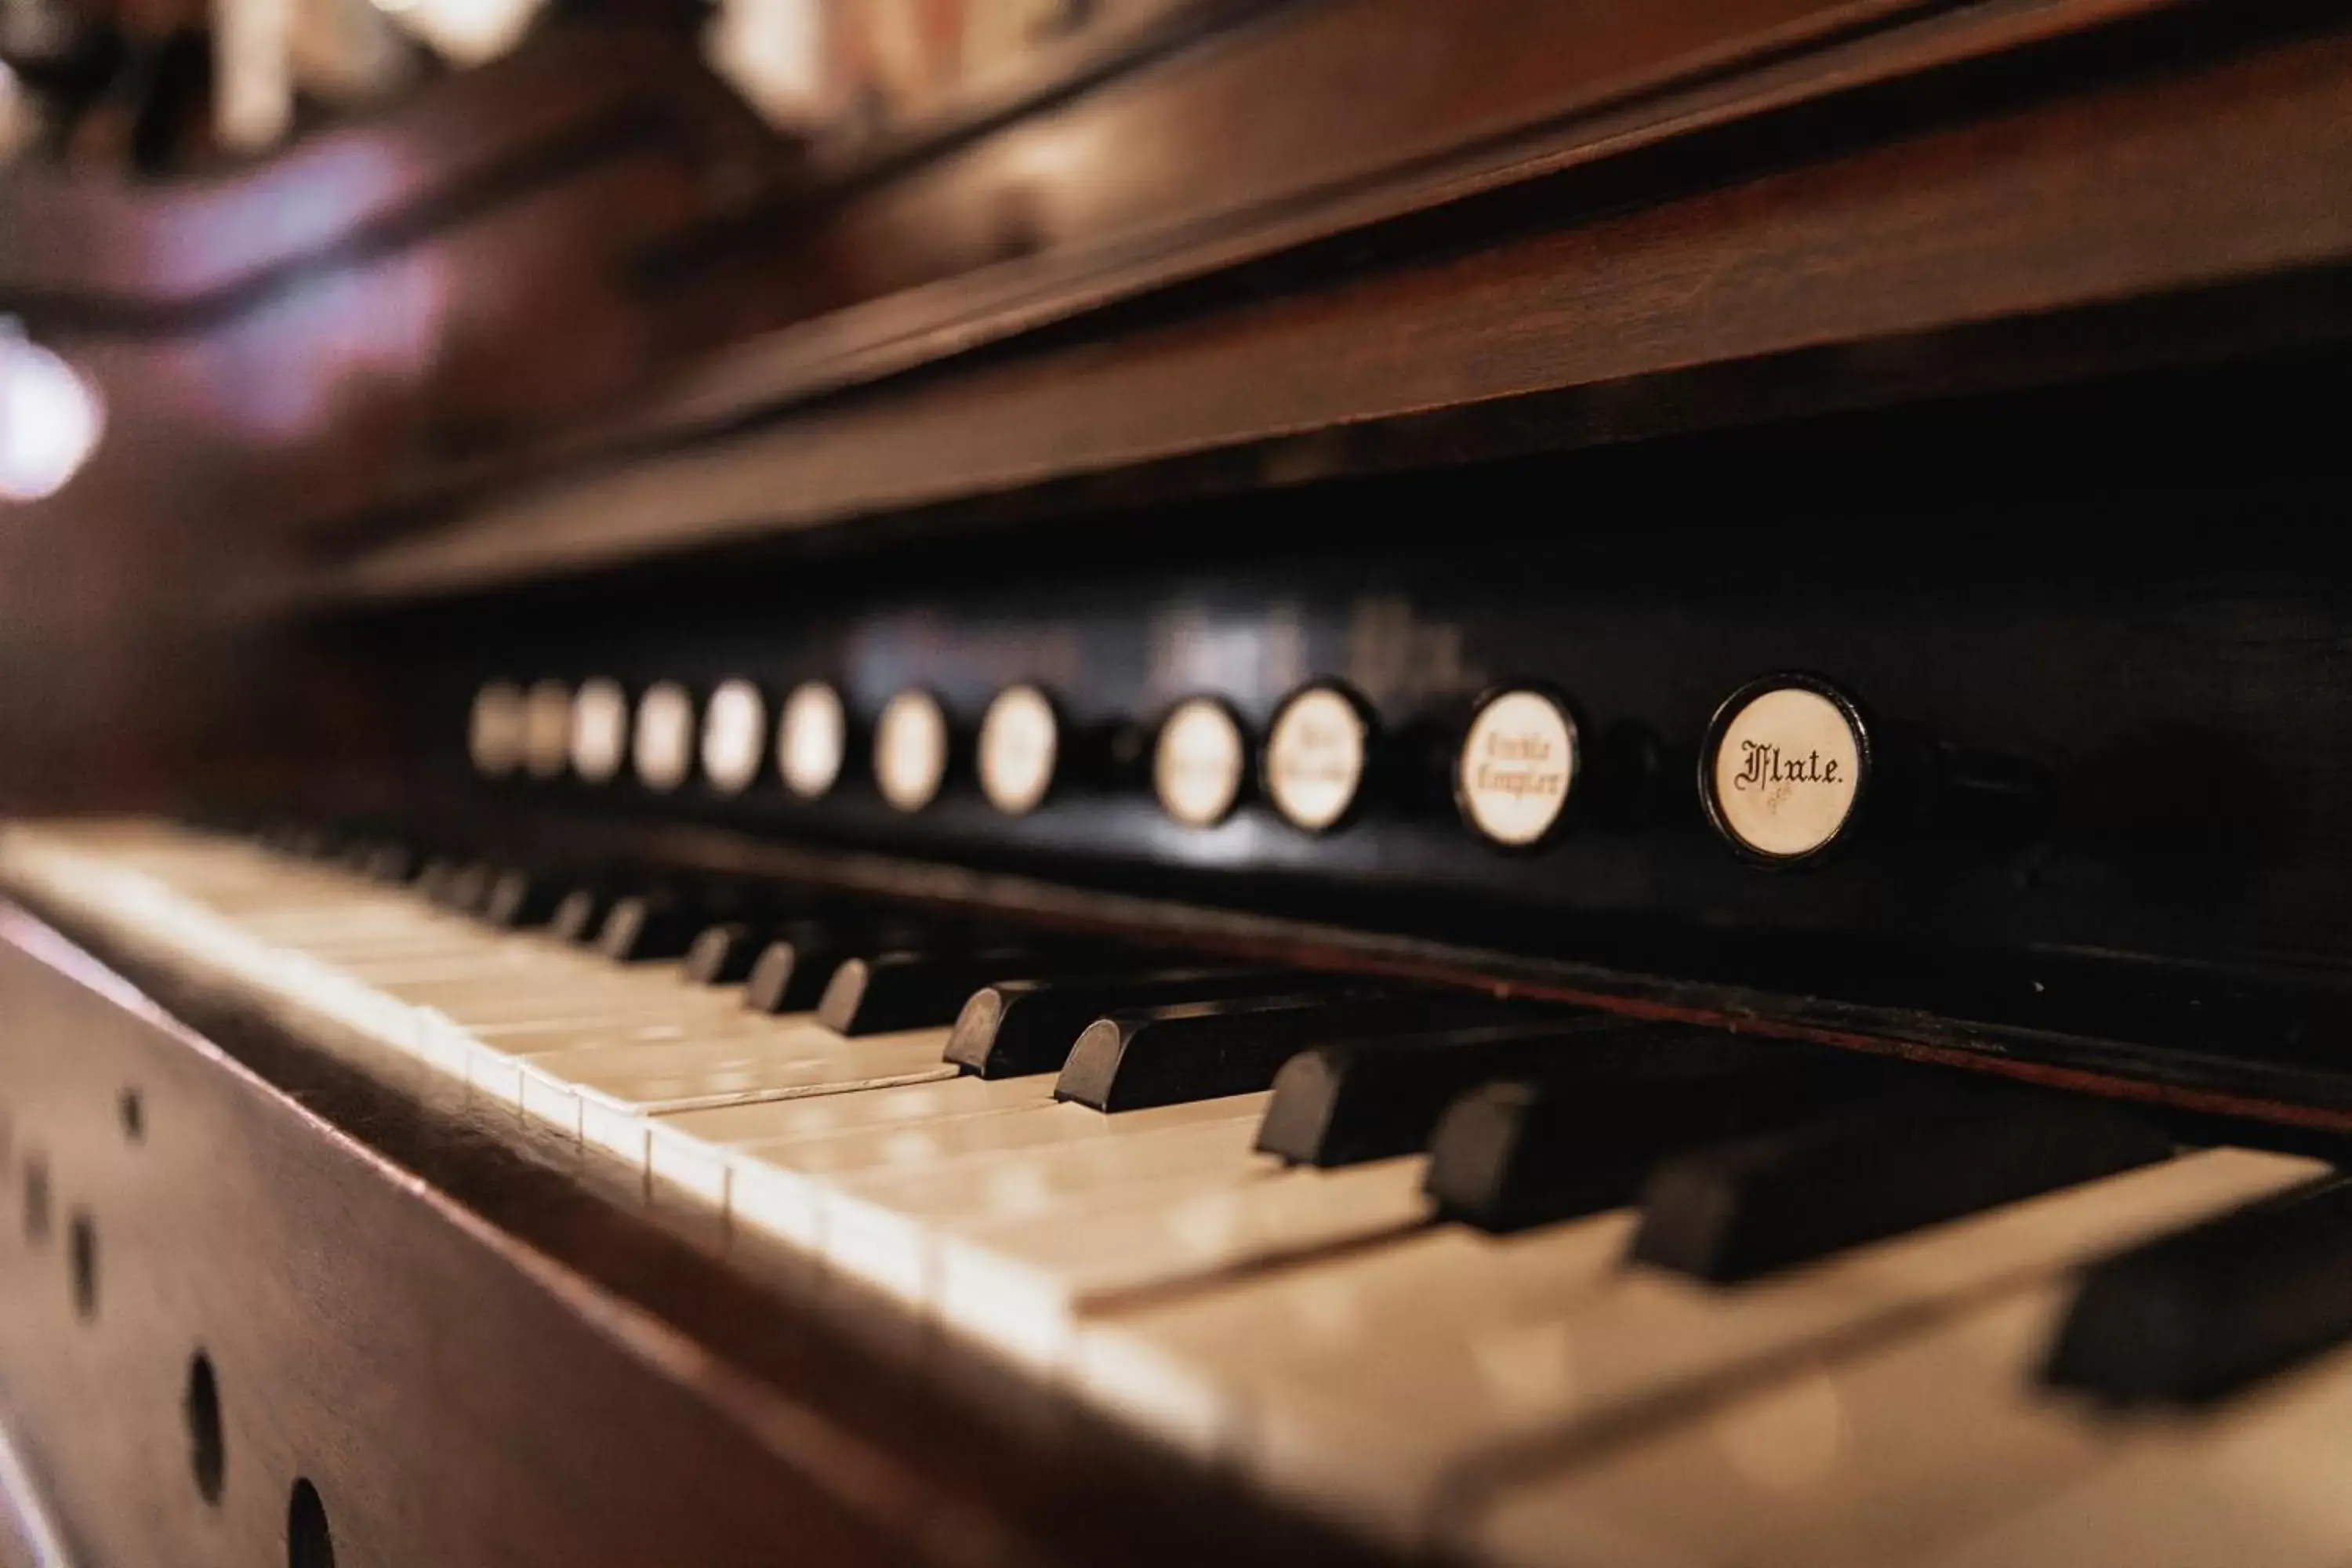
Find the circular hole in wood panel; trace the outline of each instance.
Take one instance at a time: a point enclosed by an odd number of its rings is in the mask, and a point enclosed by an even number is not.
[[[207,1354],[200,1350],[192,1358],[183,1405],[190,1436],[192,1470],[199,1494],[207,1504],[218,1504],[225,1484],[225,1446],[217,1381]]]
[[[118,1108],[121,1121],[126,1139],[134,1143],[142,1142],[144,1131],[143,1102],[140,1090],[135,1088],[125,1088],[120,1096]]]
[[[77,1211],[70,1218],[68,1237],[70,1282],[77,1315],[87,1321],[95,1318],[98,1305],[98,1242],[94,1220],[88,1213]]]
[[[296,1479],[289,1501],[287,1533],[289,1568],[333,1568],[334,1554],[326,1510],[316,1489],[306,1478]]]
[[[23,1221],[26,1238],[30,1244],[46,1243],[51,1229],[48,1171],[45,1160],[37,1154],[28,1155],[25,1163]]]

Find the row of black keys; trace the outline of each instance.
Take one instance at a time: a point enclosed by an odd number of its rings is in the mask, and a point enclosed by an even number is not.
[[[742,985],[747,1005],[772,1013],[809,1011],[849,1037],[951,1025],[948,1058],[987,1079],[1058,1071],[1056,1097],[1112,1112],[1273,1089],[1256,1146],[1293,1163],[1328,1167],[1426,1151],[1428,1193],[1445,1214],[1493,1230],[1515,1230],[1639,1202],[1636,1259],[1723,1285],[1749,1279],[1853,1247],[2168,1158],[2174,1141],[2158,1124],[2115,1103],[1991,1084],[1968,1075],[1780,1041],[1290,970],[1166,962],[1115,942],[915,915],[825,893],[740,889],[650,891],[420,858],[397,846],[278,834],[274,847],[345,864],[505,929],[538,928],[623,962],[680,961],[690,983]],[[2052,1381],[2120,1401],[2210,1399],[2352,1336],[2352,1179],[2331,1177],[2113,1258],[2090,1270],[2047,1367]]]

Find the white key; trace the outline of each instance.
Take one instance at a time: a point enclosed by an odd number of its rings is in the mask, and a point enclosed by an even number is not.
[[[1246,1096],[1244,1106],[1224,1099],[1112,1116],[1079,1105],[1054,1102],[934,1118],[917,1124],[858,1128],[835,1132],[767,1140],[737,1146],[737,1159],[785,1166],[813,1174],[892,1173],[935,1171],[957,1163],[1082,1143],[1099,1146],[1179,1128],[1229,1127],[1239,1121],[1254,1126],[1262,1113],[1262,1096]]]
[[[2107,1436],[2098,1423],[2072,1419],[2030,1385],[2030,1371],[2067,1300],[2062,1281],[2000,1293],[1947,1317],[1897,1322],[1882,1342],[1843,1356],[1799,1357],[1766,1380],[1655,1431],[1637,1429],[1551,1475],[1499,1483],[1483,1500],[1461,1504],[1474,1522],[1458,1527],[1471,1552],[1509,1566],[1661,1563],[1826,1568],[1918,1561],[1920,1553],[2033,1503],[2102,1464]]]
[[[780,1142],[874,1126],[900,1125],[942,1118],[1055,1104],[1051,1074],[992,1080],[968,1077],[877,1091],[850,1098],[762,1103],[673,1114],[664,1118],[659,1134],[722,1149],[764,1142]],[[798,1015],[803,1021],[813,1020],[813,1015]]]
[[[610,1051],[615,1048],[666,1045],[690,1040],[712,1044],[739,1044],[798,1037],[814,1026],[779,1029],[777,1019],[736,1009],[706,1012],[651,1002],[628,994],[604,997],[549,993],[517,999],[512,1012],[503,1014],[459,1004],[453,1016],[478,1039],[505,1056],[542,1059],[572,1052]],[[827,1030],[821,1038],[839,1040]],[[448,1016],[448,1003],[439,1009]]]
[[[961,1160],[911,1170],[880,1169],[827,1178],[817,1194],[817,1243],[833,1264],[919,1305],[932,1300],[937,1237],[953,1224],[1076,1211],[1129,1189],[1157,1184],[1217,1182],[1254,1166],[1273,1163],[1251,1152],[1265,1096],[1243,1096],[1233,1118],[1168,1125],[1141,1120],[1160,1112],[1130,1112],[1107,1119],[1103,1135],[986,1158]],[[749,1162],[738,1162],[739,1180]]]
[[[1073,1366],[1076,1384],[1097,1400],[1210,1458],[1245,1450],[1253,1392],[1296,1358],[1351,1366],[1398,1337],[1418,1332],[1453,1337],[1486,1321],[1538,1317],[1599,1293],[1613,1278],[1636,1219],[1629,1210],[1514,1237],[1496,1237],[1449,1224],[1352,1257],[1318,1261],[1314,1268],[1279,1271],[1200,1297],[1107,1317],[1080,1334]]]
[[[743,1103],[663,1114],[649,1122],[649,1158],[656,1173],[731,1210],[731,1173],[738,1154],[750,1148],[787,1144],[878,1128],[905,1128],[938,1121],[1051,1104],[1051,1079],[1019,1079],[990,1082],[972,1078],[943,1076],[857,1091]]]
[[[593,1065],[571,1057],[542,1069],[561,1076],[585,1093],[656,1114],[823,1091],[826,1084],[860,1085],[952,1076],[953,1069],[941,1059],[948,1031],[928,1029],[846,1040],[835,1036],[830,1048],[799,1037],[761,1044],[705,1046],[683,1041],[677,1048],[615,1053]]]
[[[939,1029],[866,1037],[835,1055],[765,1061],[703,1072],[649,1069],[640,1077],[614,1074],[597,1088],[566,1080],[579,1100],[580,1136],[631,1162],[652,1168],[651,1128],[661,1115],[772,1100],[847,1094],[952,1079],[959,1069],[940,1059],[947,1031]],[[661,1173],[692,1187],[700,1181],[684,1173],[708,1165],[688,1156],[688,1162],[666,1166]]]
[[[2211,1412],[2105,1423],[2110,1462],[2019,1506],[2010,1516],[1944,1551],[1917,1560],[1944,1568],[2144,1568],[2151,1564],[2263,1564],[2265,1568],[2339,1568],[2352,1561],[2352,1511],[2346,1509],[2347,1476],[2352,1476],[2352,1350],[2345,1348],[2239,1395]],[[2096,1423],[2095,1414],[2075,1411],[2075,1425]]]
[[[1232,1179],[1171,1192],[1159,1187],[1118,1196],[1077,1213],[958,1224],[944,1228],[937,1240],[935,1307],[942,1321],[1043,1370],[1061,1368],[1073,1355],[1082,1319],[1148,1295],[1276,1260],[1407,1233],[1426,1222],[1429,1205],[1421,1190],[1425,1161],[1407,1157],[1332,1171],[1247,1164]]]

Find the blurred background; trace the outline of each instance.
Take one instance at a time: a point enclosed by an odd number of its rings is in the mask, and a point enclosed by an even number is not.
[[[1768,474],[1843,486],[1858,523],[1881,484],[2048,495],[2132,465],[2157,490],[2301,462],[2343,339],[2345,42],[2332,7],[2287,0],[0,0],[0,801],[138,803],[200,761],[242,766],[327,667],[299,628],[323,608],[566,577],[751,542],[834,550],[1281,491],[1280,528],[1416,527],[1330,487],[1379,474],[1452,476],[1508,492],[1520,458],[1597,455],[1531,482],[1572,495],[1722,480],[1674,504],[1702,526],[1737,512]],[[1234,509],[1185,524],[1271,537]],[[1640,521],[1589,509],[1580,529]]]

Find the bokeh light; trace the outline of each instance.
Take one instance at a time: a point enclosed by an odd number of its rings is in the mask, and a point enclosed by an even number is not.
[[[104,434],[104,406],[97,389],[55,353],[26,339],[14,320],[0,319],[0,500],[26,501],[47,498],[63,488],[85,464]]]

